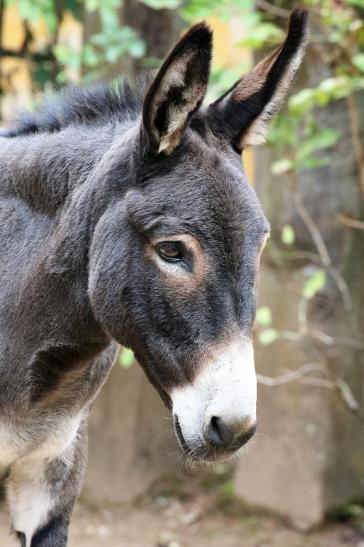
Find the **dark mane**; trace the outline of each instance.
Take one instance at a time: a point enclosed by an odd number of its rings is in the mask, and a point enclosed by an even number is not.
[[[100,83],[90,87],[71,86],[64,89],[57,94],[46,100],[34,112],[24,111],[19,114],[11,128],[1,132],[1,136],[12,137],[37,133],[47,133],[56,132],[72,124],[81,125],[102,125],[108,123],[135,119],[141,112],[144,98],[150,79],[148,76],[132,85],[126,81],[119,81],[115,83]]]

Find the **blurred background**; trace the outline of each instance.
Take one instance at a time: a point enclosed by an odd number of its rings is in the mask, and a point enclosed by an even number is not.
[[[244,152],[244,164],[272,226],[272,236],[262,259],[260,297],[255,336],[256,361],[259,383],[258,432],[240,460],[208,469],[189,469],[183,464],[168,415],[128,350],[122,348],[119,360],[93,409],[90,424],[89,464],[84,489],[71,530],[71,547],[114,546],[162,547],[205,546],[282,547],[364,545],[364,214],[364,0],[304,0],[311,13],[311,38],[306,58],[286,106],[273,125],[266,146]],[[235,0],[0,0],[0,125],[7,126],[19,109],[35,107],[44,96],[71,82],[87,84],[99,79],[132,78],[157,68],[184,28],[205,18],[214,30],[215,52],[208,100],[213,100],[235,82],[268,49],[283,40],[292,1]],[[1,546],[6,545],[5,519],[0,521]]]

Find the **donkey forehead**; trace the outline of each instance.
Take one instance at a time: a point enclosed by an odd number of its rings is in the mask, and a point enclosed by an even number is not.
[[[183,231],[183,225],[190,231],[196,231],[209,239],[230,241],[234,240],[238,243],[248,242],[259,245],[264,233],[269,232],[269,225],[264,215],[254,190],[248,183],[240,157],[233,151],[216,142],[203,140],[196,135],[190,135],[187,144],[180,149],[179,153],[172,157],[152,176],[146,190],[150,211],[157,216],[161,214],[177,220],[176,225],[180,226],[179,231]]]

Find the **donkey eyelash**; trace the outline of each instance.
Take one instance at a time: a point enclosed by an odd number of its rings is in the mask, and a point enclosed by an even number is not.
[[[167,265],[173,266],[185,271],[187,273],[192,273],[194,268],[194,255],[191,249],[190,249],[180,240],[167,239],[158,242],[153,247],[158,259]],[[167,252],[175,251],[176,256],[168,256]]]
[[[169,263],[175,263],[182,262],[184,255],[184,250],[182,245],[177,241],[172,241],[163,241],[157,244],[156,249],[159,256],[164,260]]]

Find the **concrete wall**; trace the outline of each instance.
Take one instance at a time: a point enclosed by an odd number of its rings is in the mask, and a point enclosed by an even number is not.
[[[91,501],[101,503],[105,501],[110,503],[130,500],[145,490],[153,480],[171,470],[175,470],[180,454],[174,436],[172,423],[169,413],[162,404],[157,394],[149,384],[138,364],[135,363],[131,368],[124,369],[117,363],[96,402],[91,413],[89,428],[89,464],[85,482],[84,495]]]
[[[321,522],[328,510],[354,499],[362,499],[364,490],[364,445],[363,424],[346,407],[334,392],[326,388],[294,382],[280,386],[271,387],[260,385],[258,389],[258,433],[239,462],[236,472],[236,494],[248,505],[281,514],[298,528],[307,529]],[[298,303],[301,277],[298,271],[295,275],[269,267],[264,268],[262,287],[262,301],[272,307],[278,327],[285,328],[294,324],[294,310]],[[284,341],[278,341],[268,347],[256,346],[256,361],[258,371],[268,376],[276,376],[298,368],[309,361],[307,353],[300,344]],[[351,380],[349,384],[362,402],[363,372],[361,361],[348,362],[343,360],[340,374],[348,379],[348,373],[351,368]]]

